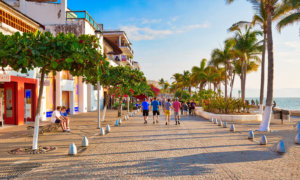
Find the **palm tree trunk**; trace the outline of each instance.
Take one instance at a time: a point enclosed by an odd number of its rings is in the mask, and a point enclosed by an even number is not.
[[[260,92],[260,109],[262,109],[262,107],[264,99],[264,90],[265,74],[265,57],[266,45],[267,35],[265,29],[264,32],[264,36],[263,43],[262,56],[261,71],[261,77]]]
[[[263,119],[263,120],[260,125],[259,130],[260,131],[269,131],[270,129],[270,125],[272,109],[273,95],[273,91],[274,71],[274,66],[273,47],[272,28],[272,13],[271,8],[267,6],[267,39],[268,59],[268,73],[267,92],[266,107],[264,112]]]
[[[181,93],[180,97],[182,100],[183,94],[183,92],[184,88],[181,88]]]
[[[225,102],[227,102],[227,65],[225,62]]]
[[[247,55],[246,54],[244,58],[245,58],[242,68],[243,79],[242,80],[242,99],[244,102],[245,98],[246,86],[246,81],[247,67]]]
[[[120,98],[124,96],[120,96],[119,100],[118,109],[118,117],[121,117],[122,115],[122,98]]]
[[[231,86],[230,94],[230,98],[232,98],[233,87],[234,85],[235,75],[236,75],[234,72],[233,74],[230,86]]]

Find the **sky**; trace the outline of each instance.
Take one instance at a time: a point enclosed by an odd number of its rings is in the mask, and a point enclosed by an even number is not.
[[[157,80],[164,78],[170,82],[173,74],[178,72],[181,73],[185,70],[191,70],[192,66],[199,66],[201,59],[205,58],[209,60],[212,50],[216,48],[222,48],[225,39],[233,36],[233,33],[229,33],[227,30],[231,25],[239,21],[244,20],[249,21],[254,13],[250,3],[245,0],[238,0],[230,5],[226,5],[225,0],[87,0],[83,1],[79,0],[68,0],[68,7],[72,10],[86,10],[100,24],[104,24],[104,29],[109,30],[118,29],[126,31],[134,50],[134,60],[139,62],[143,71],[148,79]],[[299,23],[286,28],[280,33],[274,28],[273,32],[274,36],[274,59],[275,63],[274,96],[300,97],[300,32]],[[247,95],[251,97],[259,95],[260,79],[260,70],[247,75],[246,89],[251,89],[252,93]],[[234,94],[240,87],[240,83],[239,78],[236,79]]]

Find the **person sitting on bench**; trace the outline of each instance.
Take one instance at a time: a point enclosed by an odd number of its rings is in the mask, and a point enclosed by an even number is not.
[[[54,111],[53,111],[51,119],[52,124],[53,123],[58,123],[60,124],[63,131],[63,132],[67,132],[66,124],[66,120],[62,117],[60,113],[61,109],[61,106],[57,106],[56,110]]]
[[[67,109],[64,105],[61,109],[61,113],[60,111],[62,118],[64,118],[64,119],[66,123],[66,127],[67,129],[65,130],[70,131],[70,125],[69,127],[70,119],[68,116],[67,118],[68,114]]]

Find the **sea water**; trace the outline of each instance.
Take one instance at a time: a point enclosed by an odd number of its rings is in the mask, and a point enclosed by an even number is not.
[[[279,98],[274,98],[274,100],[279,108],[290,110],[300,110],[300,97],[291,97],[285,98],[281,97]],[[245,98],[251,102],[252,99],[255,101],[257,98],[258,100],[260,99],[256,97],[256,98]],[[264,103],[265,105],[265,102]]]

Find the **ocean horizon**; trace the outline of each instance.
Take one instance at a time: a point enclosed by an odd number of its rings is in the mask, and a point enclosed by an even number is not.
[[[277,106],[278,107],[283,109],[292,110],[300,110],[300,97],[275,97],[272,99],[276,102]],[[246,99],[251,101],[252,99],[256,100],[257,98],[259,101],[259,97],[247,97]],[[266,97],[265,99],[264,97],[264,105],[265,103]]]

